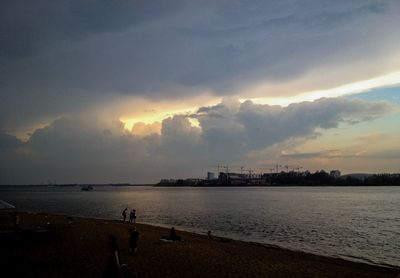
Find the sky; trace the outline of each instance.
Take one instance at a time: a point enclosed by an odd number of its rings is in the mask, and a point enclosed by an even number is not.
[[[219,164],[230,164],[232,170],[241,166],[259,172],[269,172],[274,164],[287,165],[312,171],[338,169],[344,173],[400,172],[400,37],[397,32],[400,21],[400,1],[377,1],[290,0],[272,1],[111,1],[107,0],[63,1],[40,0],[36,1],[5,0],[0,2],[0,184],[77,183],[153,183],[162,178],[206,177],[206,171],[216,171]]]

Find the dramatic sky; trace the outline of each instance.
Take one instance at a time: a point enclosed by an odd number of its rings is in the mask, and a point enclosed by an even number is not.
[[[400,1],[337,0],[223,1],[144,1],[107,0],[67,1],[40,0],[36,1],[4,0],[0,2],[0,184],[48,183],[102,183],[117,182],[146,183],[174,177],[203,177],[218,164],[241,165],[259,172],[269,172],[273,164],[300,166],[311,171],[338,169],[344,173],[359,172],[400,172]]]

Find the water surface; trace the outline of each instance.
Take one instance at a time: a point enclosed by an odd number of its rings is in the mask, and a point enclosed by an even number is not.
[[[79,187],[68,188],[44,187],[0,187],[0,198],[14,204],[18,209],[35,212],[44,212],[103,218],[120,219],[122,210],[126,207],[137,209],[138,221],[155,225],[174,226],[184,230],[205,233],[210,229],[214,235],[224,236],[242,240],[276,245],[290,249],[372,263],[400,266],[400,187],[259,187],[243,188],[237,187],[203,188],[112,187],[96,187],[90,192],[81,191]]]

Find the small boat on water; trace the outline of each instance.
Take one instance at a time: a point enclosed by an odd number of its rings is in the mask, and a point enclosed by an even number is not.
[[[85,186],[81,186],[81,190],[84,191],[89,191],[93,190],[93,186],[89,185],[83,185]]]

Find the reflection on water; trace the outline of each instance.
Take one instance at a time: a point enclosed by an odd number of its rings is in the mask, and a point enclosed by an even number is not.
[[[212,230],[213,234],[242,240],[273,244],[284,247],[313,253],[383,264],[400,265],[400,187],[293,187],[215,188],[165,188],[143,187],[96,187],[92,192],[83,192],[78,188],[43,187],[27,188],[4,187],[0,189],[1,198],[14,204],[21,210],[56,213],[84,216],[119,219],[123,208],[128,207],[137,209],[139,222],[165,226],[175,226],[185,230],[204,233],[208,230]]]

